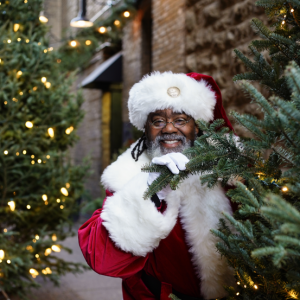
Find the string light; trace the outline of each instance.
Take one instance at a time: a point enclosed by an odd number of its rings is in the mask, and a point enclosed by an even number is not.
[[[16,156],[19,156],[19,152],[16,152]]]
[[[29,43],[31,41],[28,39],[26,39],[26,43]]]
[[[52,245],[51,250],[52,248],[52,251],[56,252],[60,252],[61,250],[59,246],[57,245]]]
[[[8,150],[5,150],[4,153],[6,156],[8,154]]]
[[[237,282],[238,285],[240,285],[240,282]]]
[[[18,102],[18,99],[17,98],[13,98],[11,99],[15,102]]]
[[[282,186],[282,191],[285,192],[289,191],[288,190],[288,187],[284,186],[283,188]]]
[[[15,209],[15,202],[12,200],[7,203],[11,210],[12,211],[16,210]]]
[[[47,248],[44,253],[45,256],[47,256],[51,254],[52,252],[51,248]]]
[[[31,155],[31,158],[34,159],[36,157],[33,155]]]
[[[7,260],[7,264],[11,264],[11,260]]]
[[[31,277],[36,278],[39,274],[39,272],[35,269],[31,268],[29,271],[29,273],[33,276]]]
[[[60,205],[60,209],[64,209],[64,206],[62,205]]]
[[[38,258],[39,258],[39,254],[36,254],[35,257]]]
[[[61,63],[61,59],[57,59],[57,63]]]
[[[45,23],[49,22],[48,21],[48,17],[47,19],[44,15],[40,15],[39,18],[40,22]]]
[[[114,23],[114,25],[119,26],[120,25],[120,21],[119,20],[115,20]]]
[[[17,32],[19,30],[20,26],[19,24],[15,23],[13,27],[14,32]]]
[[[52,274],[52,272],[50,268],[48,267],[46,267],[46,268],[42,270],[42,273],[45,274],[43,275]]]
[[[27,152],[26,150],[23,150],[23,151],[24,156]]]
[[[77,46],[77,42],[74,40],[73,39],[70,43],[70,46],[75,47]]]
[[[49,159],[50,159],[50,155],[47,155],[46,158]]]
[[[33,161],[32,159],[31,164],[34,165],[35,163],[34,159]]]
[[[3,232],[5,232],[6,234],[7,230],[6,227],[5,229],[4,227]]]
[[[18,38],[17,41],[20,42],[21,40],[21,38]]]
[[[18,78],[22,75],[22,71],[20,70],[19,70],[16,75],[17,75],[17,79]]]
[[[61,200],[59,199],[55,200],[58,202],[56,203],[60,203]]]
[[[29,205],[26,206],[27,209],[31,209],[31,206]]]
[[[41,82],[46,83],[47,79],[46,77],[42,77],[41,80]]]
[[[126,11],[123,13],[124,17],[128,18],[130,16],[130,12],[128,11]]]
[[[48,198],[46,194],[43,194],[42,197],[43,200],[46,201],[48,200]]]
[[[107,30],[107,28],[103,26],[101,26],[98,31],[100,32],[98,33],[104,34]]]
[[[11,43],[11,40],[9,39],[8,38],[7,43]]]
[[[49,50],[47,51],[53,51],[53,47],[51,47],[47,49]]]
[[[21,95],[22,97],[23,93],[22,90],[21,92],[20,90],[19,95]]]
[[[47,53],[48,50],[46,49],[45,48],[43,52],[46,53]]]
[[[285,20],[283,20],[282,23],[283,26],[285,24]]]
[[[7,101],[4,101],[4,104],[7,105]]]
[[[53,234],[52,237],[52,241],[56,241],[57,239],[57,238],[56,234]]]
[[[258,289],[258,286],[256,285],[253,286],[255,287],[253,288]]]
[[[238,297],[239,293],[239,292],[237,292],[236,294]]]
[[[50,82],[46,82],[45,85],[46,88],[50,88],[51,87],[51,83]]]
[[[5,256],[5,251],[4,250],[0,250],[0,259],[3,260]]]
[[[91,45],[93,43],[89,40],[86,40],[85,43],[87,46]]]
[[[70,188],[70,183],[66,183],[66,188]]]
[[[45,201],[44,204],[47,205],[48,205],[48,201]]]
[[[64,196],[68,196],[68,190],[64,187],[63,186],[60,190],[61,192]]]
[[[34,242],[32,243],[36,243],[36,239],[31,240]]]
[[[39,235],[35,235],[35,239],[38,240],[39,240]]]
[[[292,14],[294,11],[294,9],[291,9]]]
[[[69,134],[74,130],[74,127],[72,126],[68,128],[64,131],[66,132],[64,133]]]
[[[28,128],[32,128],[33,127],[33,123],[29,121],[28,120],[25,124],[26,127]]]
[[[53,128],[48,128],[48,133],[51,138],[55,137],[54,136],[54,132]]]
[[[27,245],[29,246],[26,246],[26,250],[31,251],[33,250],[33,247],[31,245]]]
[[[41,159],[38,159],[38,160],[39,165],[42,161]]]

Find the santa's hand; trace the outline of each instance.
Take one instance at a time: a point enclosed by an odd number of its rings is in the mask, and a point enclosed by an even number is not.
[[[181,170],[181,171],[186,169],[186,166],[185,166],[189,161],[189,160],[186,156],[181,153],[177,153],[173,152],[175,153],[170,153],[162,156],[160,157],[156,157],[152,159],[152,163],[160,165],[166,165],[173,174],[179,174],[179,170]]]
[[[171,189],[169,185],[167,185],[167,186],[158,192],[156,194],[160,200],[161,200],[165,199],[167,195],[168,195],[170,191],[171,193]],[[149,173],[149,174],[147,182],[149,186],[160,176],[160,173],[152,172],[153,173]]]

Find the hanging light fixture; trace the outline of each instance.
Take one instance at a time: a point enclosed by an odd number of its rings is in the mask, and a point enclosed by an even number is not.
[[[80,10],[77,17],[73,18],[70,23],[70,24],[72,27],[81,28],[89,27],[93,26],[93,22],[89,21],[89,20],[86,16],[86,0],[80,0]]]

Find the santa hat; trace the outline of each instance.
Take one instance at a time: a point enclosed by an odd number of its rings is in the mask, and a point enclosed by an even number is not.
[[[174,112],[183,112],[196,120],[200,119],[209,122],[218,119],[223,119],[226,126],[233,130],[232,126],[226,115],[225,111],[222,104],[222,98],[220,90],[213,78],[206,75],[196,73],[182,74],[184,73],[176,74],[170,72],[161,73],[157,71],[145,76],[130,89],[128,102],[129,114],[129,118],[132,124],[140,130],[144,129],[149,113],[169,108],[173,109]]]

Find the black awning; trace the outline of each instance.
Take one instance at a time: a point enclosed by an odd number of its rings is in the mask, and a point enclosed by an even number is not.
[[[82,81],[81,86],[83,88],[97,89],[101,89],[111,83],[121,83],[122,81],[122,52],[120,52],[105,61],[89,75]]]

